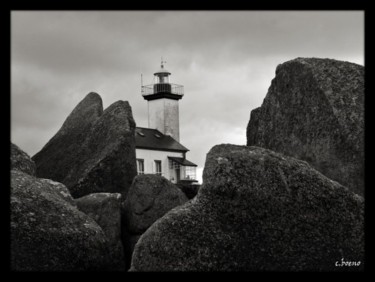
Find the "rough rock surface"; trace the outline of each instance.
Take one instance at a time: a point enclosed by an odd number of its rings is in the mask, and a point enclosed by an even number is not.
[[[247,130],[247,145],[267,148],[306,161],[312,166],[328,177],[348,187],[360,195],[364,195],[364,67],[357,64],[329,59],[307,58],[298,58],[279,65],[276,70],[276,74],[261,107],[252,110]]]
[[[11,220],[10,224],[11,232],[11,269],[17,271],[76,271],[99,270],[108,270],[109,263],[108,252],[109,245],[105,235],[102,230],[96,222],[69,203],[69,197],[65,195],[64,187],[44,179],[39,179],[17,170],[11,170],[11,196],[10,200]]]
[[[16,145],[12,143],[11,144],[11,169],[16,169],[23,172],[33,176],[35,176],[35,164],[29,156]]]
[[[229,145],[219,145],[212,148],[207,156],[203,177],[203,184],[195,198],[183,205],[172,210],[150,227],[141,237],[135,247],[130,271],[300,271],[304,270],[321,271],[354,271],[363,269],[364,241],[364,202],[363,198],[310,167],[308,163],[257,147]],[[336,263],[343,259],[362,263],[357,267],[336,267]]]
[[[93,193],[75,200],[77,204],[78,209],[95,220],[102,229],[107,237],[110,245],[109,255],[111,263],[110,270],[117,271],[125,271],[125,262],[123,246],[121,240],[121,194],[117,193]]]
[[[44,191],[52,194],[60,196],[61,198],[73,206],[77,206],[67,187],[63,184],[49,179],[37,178],[38,182],[44,183],[43,187]]]
[[[62,127],[50,141],[32,158],[36,164],[36,176],[55,180],[66,185],[75,199],[88,194],[102,192],[121,193],[124,197],[136,173],[135,148],[134,132],[135,128],[135,123],[132,116],[131,108],[128,102],[120,101],[113,103],[103,113],[102,98],[96,93],[89,93],[76,107],[65,121]]]
[[[135,177],[129,191],[126,199],[123,205],[123,211],[125,224],[129,233],[134,234],[141,234],[148,228],[158,219],[173,208],[186,202],[188,199],[180,189],[162,176],[148,174],[143,175],[139,175]]]
[[[124,244],[125,253],[127,265],[127,269],[130,267],[131,259],[134,247],[142,234],[156,221],[163,216],[169,211],[177,206],[184,204],[188,199],[180,189],[162,176],[147,174],[145,175],[139,175],[135,177],[129,191],[126,199],[122,205],[122,240]]]
[[[28,154],[23,151],[15,144],[11,143],[11,170],[18,170],[35,177],[35,164]],[[69,191],[66,186],[61,183],[48,179],[43,179],[41,178],[37,181],[46,183],[46,185],[43,185],[44,189],[49,192],[60,196],[66,201],[74,206],[76,205]]]

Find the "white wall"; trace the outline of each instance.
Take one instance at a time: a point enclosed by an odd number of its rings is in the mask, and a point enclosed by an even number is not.
[[[148,128],[155,129],[157,129],[164,134],[164,123],[165,119],[164,112],[164,99],[158,99],[154,100],[148,101]]]
[[[164,134],[172,136],[175,140],[180,141],[179,132],[179,107],[178,100],[166,99],[162,99],[164,100],[165,118],[165,130]]]
[[[175,140],[179,141],[179,107],[178,100],[168,99],[164,98],[148,101],[148,127],[153,129],[157,129],[164,134],[172,136]]]
[[[162,163],[162,175],[170,181],[173,176],[175,181],[176,180],[176,176],[174,175],[170,175],[169,164],[168,156],[173,157],[183,157],[183,153],[177,152],[156,151],[152,150],[140,149],[136,149],[136,158],[139,159],[143,159],[144,161],[144,173],[146,174],[150,174],[155,173],[154,161],[159,159]]]

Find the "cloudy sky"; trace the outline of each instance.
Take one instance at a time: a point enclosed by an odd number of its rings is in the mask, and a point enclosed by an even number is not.
[[[167,61],[166,68],[172,73],[170,82],[184,85],[185,95],[180,102],[180,139],[182,144],[189,148],[188,159],[198,164],[199,176],[203,168],[206,154],[213,145],[224,143],[246,145],[246,129],[251,110],[260,106],[274,77],[277,65],[297,57],[313,57],[330,58],[364,64],[364,13],[359,11],[49,11],[12,11],[11,16],[11,141],[32,156],[39,151],[60,128],[66,118],[77,104],[91,91],[99,93],[103,100],[104,108],[119,100],[126,100],[130,103],[137,126],[147,127],[147,103],[142,97],[140,91],[140,75],[142,71],[144,84],[152,84],[154,72],[159,69],[161,55]]]

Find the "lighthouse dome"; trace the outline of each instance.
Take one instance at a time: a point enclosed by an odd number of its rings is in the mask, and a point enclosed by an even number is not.
[[[165,74],[170,75],[171,73],[167,70],[162,67],[163,68],[160,68],[156,73],[155,71],[154,75]]]
[[[167,70],[164,68],[164,63],[166,63],[166,62],[162,60],[161,63],[161,67],[158,71],[153,74],[156,75],[161,75],[165,76],[166,75],[170,75],[171,73]]]

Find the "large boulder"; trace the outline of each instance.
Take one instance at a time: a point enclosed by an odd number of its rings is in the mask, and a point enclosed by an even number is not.
[[[195,198],[183,205],[172,210],[150,227],[141,237],[135,247],[130,271],[328,271],[359,270],[363,269],[364,241],[364,199],[351,191],[321,174],[306,163],[262,148],[231,145],[219,145],[212,148],[207,156],[203,177],[203,184]],[[335,266],[342,265],[342,259],[358,266]]]
[[[10,157],[11,165],[11,169],[15,169],[21,171],[30,175],[35,176],[35,164],[31,158],[23,151],[16,145],[12,143],[10,143],[11,147],[11,159]]]
[[[156,221],[163,216],[169,211],[177,206],[184,204],[188,199],[182,191],[175,185],[162,176],[150,174],[136,176],[130,188],[126,199],[122,205],[122,237],[126,254],[127,268],[129,268],[134,247],[142,234]]]
[[[125,271],[125,266],[124,249],[121,240],[121,194],[117,193],[93,193],[77,199],[75,201],[79,210],[80,210],[95,220],[105,233],[110,245],[109,255],[111,262],[111,266],[110,270],[117,271]]]
[[[134,132],[135,126],[130,105],[125,101],[119,101],[112,104],[103,112],[101,97],[96,93],[89,93],[76,107],[66,120],[61,128],[51,140],[32,158],[36,164],[36,176],[51,179],[65,184],[69,189],[74,199],[88,194],[101,192],[120,193],[125,196],[136,173],[135,148]]]
[[[261,107],[252,110],[247,130],[247,145],[267,148],[306,161],[313,167],[328,177],[348,187],[360,195],[364,195],[364,67],[357,64],[329,59],[307,58],[298,58],[279,65],[276,70],[276,74]]]
[[[10,224],[11,244],[11,269],[17,271],[77,271],[100,270],[109,270],[109,259],[108,254],[109,244],[103,231],[95,221],[80,211],[70,203],[72,199],[67,196],[68,191],[64,189],[62,184],[57,184],[48,180],[36,178],[18,170],[11,170],[11,195],[10,202],[11,220]]]
[[[179,188],[162,176],[150,174],[136,176],[130,188],[126,199],[123,205],[123,211],[125,223],[128,231],[133,234],[141,234],[157,220],[174,207],[181,205],[188,200],[184,193]]]

